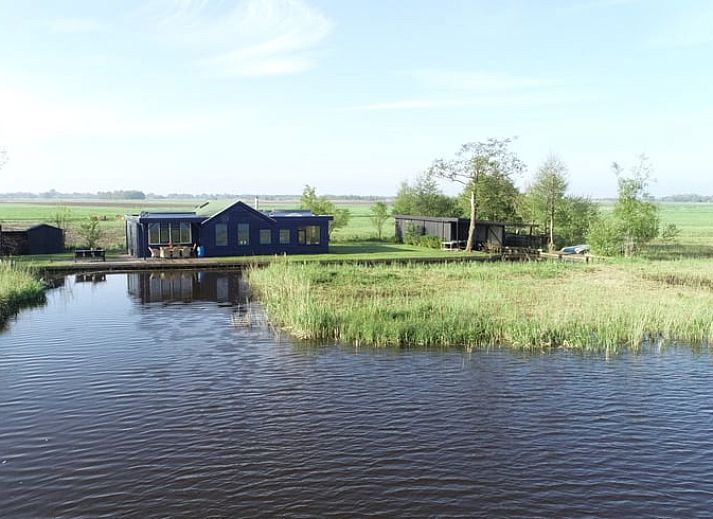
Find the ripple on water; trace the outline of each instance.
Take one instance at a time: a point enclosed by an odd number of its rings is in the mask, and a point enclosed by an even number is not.
[[[143,279],[113,274],[97,285],[71,283],[49,294],[48,306],[23,312],[0,337],[0,499],[3,517],[465,516],[470,517],[706,517],[713,497],[713,414],[710,402],[713,356],[680,348],[607,359],[564,352],[536,355],[496,350],[471,353],[353,349],[335,346],[313,348],[273,337],[257,305],[244,303],[244,287],[234,273],[214,274],[212,278],[184,274],[178,286],[170,276]],[[168,288],[194,291],[172,295],[167,304],[145,288]]]

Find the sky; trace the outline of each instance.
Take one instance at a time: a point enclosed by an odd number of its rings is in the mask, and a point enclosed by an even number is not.
[[[524,188],[548,155],[554,152],[568,165],[571,193],[599,198],[617,194],[611,162],[632,168],[642,153],[649,157],[654,170],[651,194],[713,193],[713,168],[709,159],[713,134],[713,1],[676,0],[489,0],[65,0],[0,0],[0,145],[9,159],[0,172],[0,192],[57,190],[62,192],[136,189],[151,192],[298,194],[307,183],[329,194],[394,195],[403,180],[412,180],[438,158],[451,158],[463,143],[515,137],[512,148],[528,167],[517,183]],[[458,187],[444,184],[445,191],[455,193]]]

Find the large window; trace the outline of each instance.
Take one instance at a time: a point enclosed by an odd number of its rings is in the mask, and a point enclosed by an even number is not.
[[[157,223],[152,223],[148,225],[148,240],[150,245],[155,245],[160,244],[160,225]]]
[[[298,228],[298,238],[299,244],[304,245],[320,245],[320,226],[306,226]]]
[[[250,234],[249,224],[245,223],[239,223],[238,226],[238,245],[249,245],[249,232]]]
[[[180,225],[172,224],[170,227],[170,242],[174,244],[178,244],[181,242],[180,233]]]
[[[187,244],[192,244],[192,236],[190,223],[184,222],[164,222],[160,223],[150,223],[148,226],[148,240],[150,245]]]
[[[261,245],[267,245],[271,244],[272,238],[272,233],[271,229],[260,229],[259,240]]]
[[[225,223],[215,223],[215,242],[216,246],[228,246],[228,225]]]
[[[290,242],[290,230],[288,229],[280,229],[279,234],[279,243],[282,244],[289,244]]]
[[[190,223],[180,223],[180,244],[188,244],[192,242],[191,227]]]
[[[170,224],[168,223],[161,223],[160,226],[160,241],[162,244],[165,243],[169,243],[170,241]]]

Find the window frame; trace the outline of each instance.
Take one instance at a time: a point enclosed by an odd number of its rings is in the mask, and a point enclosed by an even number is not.
[[[237,246],[250,246],[250,224],[244,222],[237,224]]]
[[[259,244],[262,245],[271,245],[272,243],[272,230],[270,229],[265,229],[263,228],[259,230]]]
[[[282,228],[284,229],[279,229],[279,244],[284,245],[289,245],[291,242],[291,234],[290,229],[286,229]],[[285,238],[286,235],[286,240]]]
[[[229,240],[228,227],[228,223],[216,223],[214,227],[215,227],[215,247],[224,247],[228,246]],[[222,237],[224,237],[224,240],[219,241],[219,229],[222,230]]]

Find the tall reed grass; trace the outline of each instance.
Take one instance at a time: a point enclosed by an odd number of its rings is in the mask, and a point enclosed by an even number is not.
[[[22,305],[40,302],[44,296],[44,286],[32,270],[28,267],[5,260],[0,263],[0,326]]]
[[[386,346],[460,346],[468,348],[503,345],[529,349],[561,347],[595,350],[638,349],[646,342],[661,343],[677,341],[706,345],[713,336],[713,291],[706,280],[713,280],[713,267],[704,262],[667,266],[669,272],[657,265],[591,265],[541,262],[520,263],[374,266],[326,266],[279,263],[249,272],[250,284],[262,300],[272,322],[300,339]],[[685,282],[672,283],[668,275],[684,276]]]

